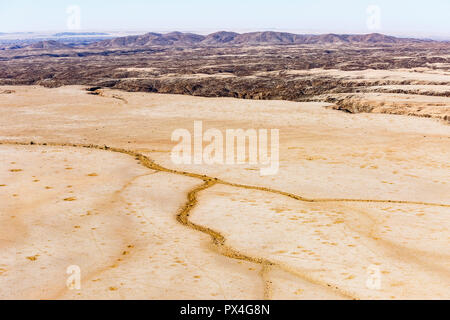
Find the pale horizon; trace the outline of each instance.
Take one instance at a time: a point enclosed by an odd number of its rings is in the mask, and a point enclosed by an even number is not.
[[[398,33],[389,33],[373,31],[374,32],[343,32],[304,30],[274,29],[236,29],[238,30],[228,29],[193,30],[187,29],[156,29],[148,30],[144,29],[140,30],[109,30],[97,29],[77,30],[58,29],[54,30],[34,31],[3,32],[0,32],[0,39],[21,40],[19,39],[38,38],[48,38],[55,37],[55,34],[60,33],[73,33],[74,35],[86,33],[105,33],[105,36],[118,37],[122,36],[141,35],[154,32],[164,34],[173,32],[192,33],[202,35],[206,35],[217,32],[234,32],[242,34],[244,33],[273,31],[274,32],[280,32],[296,34],[311,34],[315,35],[330,34],[346,35],[351,34],[370,34],[375,33],[402,38],[427,39],[441,41],[450,41],[450,35],[437,35]],[[94,37],[97,35],[92,35],[90,36]]]
[[[397,1],[393,3],[385,0],[373,1],[343,1],[338,3],[328,0],[317,1],[313,3],[306,1],[298,1],[294,3],[284,0],[274,3],[270,1],[229,1],[225,4],[207,2],[202,0],[197,0],[186,3],[178,0],[166,1],[151,1],[131,0],[125,3],[98,1],[94,3],[83,0],[73,1],[64,1],[45,0],[38,3],[27,0],[19,0],[12,3],[0,3],[0,33],[34,32],[38,33],[61,32],[122,32],[126,33],[167,32],[175,31],[205,34],[223,30],[236,32],[271,31],[320,34],[332,33],[341,34],[361,34],[376,33],[404,37],[450,39],[450,21],[447,16],[450,11],[450,2],[434,0],[426,1]],[[74,6],[80,9],[79,24],[76,30],[68,28],[67,21],[71,13],[69,8]],[[369,21],[374,14],[378,14],[379,23],[372,27]]]

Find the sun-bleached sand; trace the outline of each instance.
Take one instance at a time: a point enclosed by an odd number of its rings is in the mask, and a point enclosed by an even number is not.
[[[102,90],[102,95],[90,95],[80,85],[50,89],[34,86],[1,87],[12,93],[0,95],[0,232],[0,298],[51,299],[378,299],[448,299],[450,278],[449,249],[450,127],[439,120],[382,114],[348,114],[326,108],[327,104],[209,98]],[[280,168],[277,175],[262,178],[256,165],[174,165],[169,154],[176,143],[171,141],[171,132],[180,128],[192,130],[195,120],[201,120],[205,129],[280,129]],[[68,267],[74,265],[81,269],[81,290],[70,290],[66,285]],[[375,274],[379,287],[371,286]]]

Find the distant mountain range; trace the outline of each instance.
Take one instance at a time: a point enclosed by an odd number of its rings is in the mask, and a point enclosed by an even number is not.
[[[20,43],[9,42],[9,45],[1,49],[43,49],[52,50],[76,48],[90,48],[94,49],[115,48],[138,48],[154,46],[174,46],[178,47],[209,46],[222,47],[220,46],[288,45],[311,44],[402,44],[417,43],[438,42],[431,40],[425,40],[409,38],[400,38],[377,33],[365,34],[297,34],[282,32],[272,32],[274,31],[244,33],[240,34],[234,32],[220,31],[205,36],[192,33],[173,32],[164,34],[151,32],[141,35],[134,35],[103,39],[93,39],[89,41],[73,41],[73,36],[87,35],[92,36],[100,36],[104,34],[100,33],[64,33],[54,34],[59,37],[56,39],[46,39],[30,43],[24,40]]]
[[[356,43],[367,44],[385,43],[385,44],[408,43],[417,43],[431,41],[408,38],[398,38],[377,33],[356,35],[348,34],[324,34],[320,35],[306,34],[298,34],[268,31],[264,32],[254,32],[241,34],[233,32],[220,31],[206,36],[190,33],[173,32],[165,34],[151,32],[146,34],[141,35],[120,37],[97,42],[90,45],[92,47],[134,47],[157,46],[199,46],[208,45],[212,46],[229,45],[281,45],[304,44],[352,44]]]

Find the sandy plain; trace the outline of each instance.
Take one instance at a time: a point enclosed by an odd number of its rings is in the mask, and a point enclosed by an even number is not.
[[[88,94],[81,85],[50,89],[37,86],[5,86],[0,89],[0,150],[0,298],[51,299],[109,299],[448,299],[450,295],[450,202],[450,126],[440,120],[384,114],[349,114],[330,109],[325,102],[260,101],[126,92],[104,89],[97,95]],[[192,131],[194,120],[202,120],[204,129],[280,129],[280,168],[277,175],[261,178],[258,165],[175,165],[170,158],[172,132],[180,127]],[[79,266],[81,271],[81,290],[71,290],[66,286],[68,266]],[[379,279],[379,286],[370,286],[372,279]]]

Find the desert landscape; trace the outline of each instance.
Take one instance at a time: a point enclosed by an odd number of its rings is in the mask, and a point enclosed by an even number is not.
[[[448,299],[450,283],[450,43],[371,34],[363,35],[302,35],[274,32],[237,33],[219,32],[208,35],[175,32],[166,34],[152,33],[74,44],[51,40],[2,46],[0,57],[0,299],[252,299],[256,300],[357,299]],[[279,169],[276,175],[262,177],[259,164],[175,164],[172,159],[173,132],[179,128],[194,132],[194,122],[200,120],[206,129],[279,129]],[[70,287],[68,269],[74,266],[81,271],[80,288]]]
[[[400,38],[375,33],[363,35],[340,35],[336,34],[306,35],[277,32],[254,32],[241,34],[223,31],[205,35],[175,32],[165,34],[149,33],[137,36],[127,36],[90,43],[64,43],[53,40],[25,43],[19,45],[5,44],[0,46],[0,85],[39,85],[52,88],[67,85],[88,85],[93,93],[100,88],[118,89],[130,92],[145,92],[179,94],[209,97],[228,97],[259,100],[315,101],[332,103],[334,108],[353,113],[363,112],[397,114],[436,118],[449,121],[450,74],[449,69],[449,42]]]

